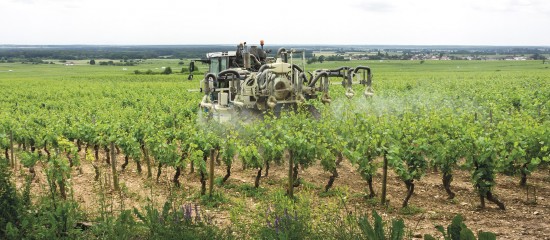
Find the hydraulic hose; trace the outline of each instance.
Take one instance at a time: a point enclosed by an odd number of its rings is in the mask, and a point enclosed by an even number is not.
[[[213,86],[216,81],[217,81],[217,77],[212,73],[208,73],[207,75],[206,73],[204,80],[204,91],[207,95],[210,91],[210,80],[208,79],[212,79]]]
[[[314,87],[316,83],[319,79],[320,78],[324,76],[324,77],[328,77],[328,73],[326,72],[320,72],[319,74],[314,77],[308,86],[310,87]]]
[[[347,75],[347,83],[345,87],[347,88],[351,88],[353,83],[352,84],[353,80],[353,76],[352,72],[354,72],[354,70],[355,69],[351,68],[349,70],[348,68]]]
[[[354,69],[354,73],[356,73],[360,70],[366,70],[367,72],[367,80],[366,85],[369,87],[371,87],[372,83],[372,76],[370,67],[366,66],[359,66]]]
[[[333,76],[344,77],[345,75],[340,72],[345,71],[346,71],[352,68],[345,66],[335,69],[321,70],[316,70],[316,72],[327,72],[329,76]]]
[[[286,52],[286,49],[284,47],[280,47],[282,48],[279,48],[277,52],[277,56],[281,55],[282,52]]]
[[[283,60],[283,62],[287,63],[288,61],[286,51],[286,49],[282,47],[277,51],[277,55],[275,56],[280,56]],[[284,56],[283,58],[283,54],[284,52]]]
[[[306,74],[303,72],[302,72],[298,75],[300,76],[298,77],[303,79],[303,83],[309,82],[309,79],[308,79]]]
[[[221,71],[218,75],[218,78],[222,78],[221,77],[226,75],[231,74],[235,75],[238,79],[240,79],[240,75],[236,70],[232,70],[228,69],[228,70]]]
[[[258,65],[262,64],[261,63],[257,58],[255,55],[251,54],[250,57],[251,55],[251,59],[253,59],[255,64]]]
[[[304,71],[298,66],[299,65],[293,64],[292,67],[292,69],[294,69],[301,73]]]
[[[271,75],[271,77],[270,77],[264,82],[263,83],[263,84],[259,86],[260,90],[261,90],[265,89],[268,85],[268,84],[272,82],[275,77],[275,75]],[[263,74],[267,74],[267,72],[263,72],[261,75]],[[265,79],[265,75],[264,76]]]

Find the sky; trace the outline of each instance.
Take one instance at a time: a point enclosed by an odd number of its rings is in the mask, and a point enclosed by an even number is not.
[[[269,45],[301,45],[305,44],[326,45],[478,45],[501,46],[550,46],[550,0],[336,0],[328,1],[276,0],[272,1],[250,0],[163,0],[147,1],[125,0],[0,0],[0,44],[43,45],[65,45],[80,44],[103,45],[172,45],[195,44],[237,44],[244,41],[256,44],[262,39]]]

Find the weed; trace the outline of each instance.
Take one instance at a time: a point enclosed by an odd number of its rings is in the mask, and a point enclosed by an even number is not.
[[[246,197],[252,197],[256,199],[260,199],[263,198],[263,197],[267,191],[267,189],[261,187],[257,188],[250,184],[242,184],[238,186],[237,185],[237,190]]]
[[[414,215],[419,213],[423,213],[424,211],[424,209],[417,207],[413,205],[409,205],[409,206],[402,208],[399,211],[400,214],[405,215]]]
[[[229,203],[229,199],[228,199],[224,196],[223,192],[217,191],[213,191],[212,195],[201,195],[197,193],[195,196],[196,197],[200,199],[200,203],[204,206],[208,208],[218,208],[223,205],[227,203]]]

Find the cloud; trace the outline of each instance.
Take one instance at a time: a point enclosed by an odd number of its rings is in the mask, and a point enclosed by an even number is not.
[[[363,1],[352,7],[355,7],[368,12],[390,12],[394,10],[395,10],[395,6],[390,3],[382,1]]]
[[[483,1],[473,1],[471,5],[472,9],[483,12],[504,13],[517,13],[521,12],[534,13],[550,13],[550,2],[545,0],[504,0],[506,1],[498,0],[485,0]]]
[[[29,4],[34,4],[35,2],[35,0],[11,0],[12,3]]]
[[[47,4],[68,3],[73,3],[76,1],[72,0],[12,0],[10,1],[14,3],[27,4]]]
[[[80,5],[86,3],[86,1],[66,0],[12,0],[9,1],[10,7],[29,8],[39,8],[49,12],[54,12],[66,10],[71,10],[80,8]]]

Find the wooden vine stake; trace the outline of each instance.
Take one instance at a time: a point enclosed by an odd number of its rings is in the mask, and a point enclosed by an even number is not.
[[[388,161],[387,157],[387,153],[384,153],[383,160],[383,172],[382,187],[381,200],[381,204],[384,205],[386,204],[386,193],[387,179]]]
[[[529,204],[537,204],[536,189],[534,186],[527,186],[526,189],[526,202]]]
[[[147,169],[147,178],[150,179],[152,178],[152,172],[150,159],[148,151],[144,143],[142,146],[142,151],[144,155],[144,158],[146,163]]]
[[[12,168],[16,169],[16,164],[14,152],[14,148],[13,133],[13,129],[10,133],[10,146],[11,158],[11,162]]]
[[[110,150],[111,158],[111,164],[113,180],[114,188],[115,191],[119,191],[120,190],[119,185],[118,178],[116,170],[116,152],[114,151],[115,147],[114,142],[111,142],[110,145],[111,152]]]
[[[214,184],[214,167],[215,155],[215,151],[216,150],[212,149],[210,151],[210,158],[209,175],[209,196],[212,197]]]
[[[293,162],[293,151],[289,151],[289,159],[288,178],[288,194],[290,198],[293,198],[294,178],[293,180],[293,167],[294,163]]]

